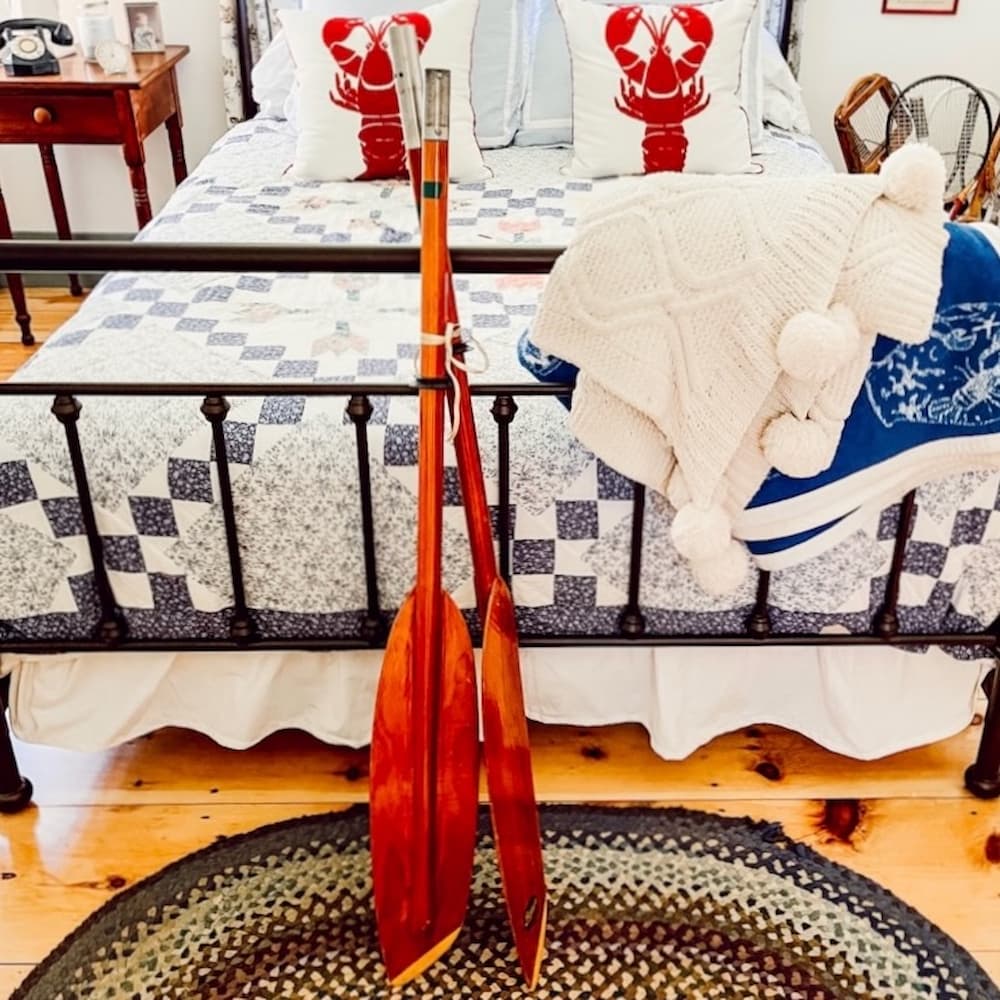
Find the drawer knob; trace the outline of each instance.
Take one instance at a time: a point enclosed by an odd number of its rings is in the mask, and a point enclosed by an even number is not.
[[[41,126],[45,126],[51,124],[54,119],[53,112],[49,109],[41,106],[34,109],[33,114],[33,119],[35,123]]]

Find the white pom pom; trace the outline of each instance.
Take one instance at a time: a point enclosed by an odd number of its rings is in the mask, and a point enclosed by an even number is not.
[[[689,502],[678,511],[671,525],[671,537],[678,552],[684,557],[691,560],[712,559],[725,551],[732,537],[732,525],[726,512],[719,505],[711,505],[706,508],[701,508]]]
[[[691,561],[691,570],[699,586],[709,594],[718,595],[728,594],[738,589],[745,582],[749,568],[749,557],[744,545],[733,538],[721,554],[709,559]]]
[[[829,467],[835,455],[838,441],[817,422],[811,419],[800,420],[791,413],[786,413],[771,421],[762,435],[762,448],[767,461],[781,473],[794,478],[808,478],[819,474]]]
[[[800,312],[791,318],[781,332],[777,345],[777,357],[782,369],[794,378],[811,383],[823,382],[831,378],[856,355],[860,342],[860,332],[851,310],[845,306],[835,306],[828,313]]]
[[[675,510],[679,510],[690,502],[691,498],[686,481],[679,465],[677,464],[668,482],[666,495],[669,502]]]
[[[880,175],[884,183],[884,195],[893,202],[905,208],[916,211],[942,208],[947,180],[946,166],[939,152],[925,143],[907,143],[894,152],[882,165]]]

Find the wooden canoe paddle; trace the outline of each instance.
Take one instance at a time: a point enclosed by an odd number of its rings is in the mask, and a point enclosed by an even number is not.
[[[483,629],[482,684],[484,755],[494,834],[509,919],[523,974],[530,988],[536,985],[543,954],[547,912],[547,893],[522,687],[516,621],[512,596],[498,569],[467,372],[458,366],[453,370],[457,388],[450,401],[457,410],[458,427],[455,442],[460,483],[473,559],[477,604]],[[394,64],[405,143],[414,191],[420,192],[420,178],[419,59],[415,33],[407,26],[394,26],[389,33],[389,45]],[[447,286],[447,321],[457,331],[458,317],[449,264]]]
[[[418,523],[416,586],[401,608],[389,636],[377,692],[371,752],[371,846],[374,902],[380,944],[389,979],[395,986],[416,978],[452,945],[463,923],[468,900],[477,830],[479,751],[474,656],[467,627],[459,609],[441,585],[444,440],[444,394],[439,386],[422,387],[419,394]],[[447,71],[431,70],[427,78],[427,133],[423,151],[421,277],[421,380],[441,380],[444,376],[447,282],[447,210],[450,79]]]

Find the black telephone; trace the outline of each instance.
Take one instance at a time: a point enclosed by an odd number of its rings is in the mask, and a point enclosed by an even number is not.
[[[70,28],[64,23],[43,19],[23,18],[0,22],[0,44],[9,50],[4,61],[6,75],[15,77],[60,74],[58,59],[49,47],[49,43],[67,46],[72,45],[74,40]]]

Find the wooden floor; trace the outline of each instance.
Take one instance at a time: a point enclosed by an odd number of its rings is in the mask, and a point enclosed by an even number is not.
[[[970,949],[1000,983],[1000,804],[979,802],[962,791],[961,774],[976,752],[979,722],[948,741],[867,764],[840,757],[784,730],[763,725],[721,737],[683,762],[667,763],[652,755],[644,731],[632,725],[593,730],[533,726],[534,761],[540,798],[549,801],[592,801],[679,804],[719,813],[780,821],[790,835],[891,889]],[[246,752],[225,751],[201,737],[171,729],[103,754],[79,754],[25,746],[17,748],[25,770],[35,782],[37,807],[19,816],[0,819],[0,997],[4,997],[57,942],[117,891],[216,838],[291,817],[328,810],[366,797],[367,754],[329,748],[301,734],[281,734]],[[31,307],[43,336],[78,305],[67,294],[35,292]],[[17,345],[0,344],[0,372],[13,370],[27,354]],[[9,313],[0,312],[0,332],[9,333]]]
[[[763,725],[721,737],[683,762],[667,763],[652,755],[644,731],[636,725],[589,729],[534,726],[533,743],[538,796],[545,801],[597,801],[678,804],[732,816],[744,815],[781,822],[788,834],[891,889],[966,946],[1000,982],[1000,805],[976,801],[961,791],[961,773],[974,754],[978,725],[948,741],[869,764],[844,759],[784,730]],[[367,791],[367,753],[329,748],[301,734],[280,734],[247,751],[224,751],[202,736],[170,729],[102,754],[81,754],[21,746],[18,751],[25,771],[35,782],[37,808],[16,817],[0,818],[0,997],[69,932],[114,893],[218,837],[365,799]]]

